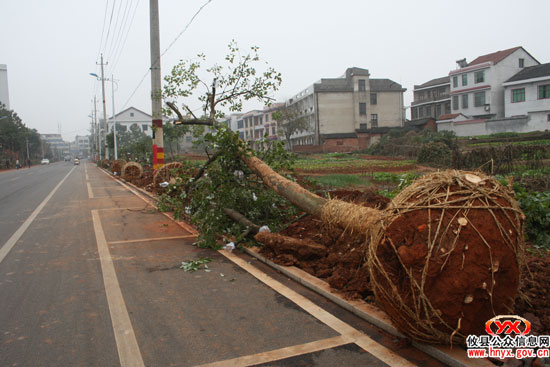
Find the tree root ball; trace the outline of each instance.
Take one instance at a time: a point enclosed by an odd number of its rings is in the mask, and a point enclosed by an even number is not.
[[[482,334],[486,321],[499,314],[512,314],[514,299],[519,289],[520,269],[524,258],[523,223],[525,218],[513,196],[513,192],[494,179],[477,172],[444,171],[424,176],[396,196],[388,208],[385,217],[376,228],[371,228],[368,250],[368,263],[373,291],[380,306],[391,318],[396,327],[413,339],[430,343],[463,344],[465,337],[471,334]]]
[[[114,174],[116,173],[116,174],[120,175],[122,171],[122,167],[126,164],[126,161],[121,159],[120,159],[113,161],[113,162],[110,167],[110,171]]]
[[[172,173],[175,170],[179,170],[183,168],[183,164],[179,162],[171,162],[157,169],[154,174],[153,179],[153,185],[158,191],[160,183],[165,182],[170,182],[170,179],[173,178]]]
[[[126,179],[132,180],[135,179],[141,178],[143,174],[143,169],[142,165],[136,162],[127,162],[122,168],[121,176]]]

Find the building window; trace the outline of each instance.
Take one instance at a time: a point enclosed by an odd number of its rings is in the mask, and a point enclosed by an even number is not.
[[[148,130],[148,126],[147,124],[143,124],[142,127],[143,132],[149,131]]]
[[[474,93],[475,107],[480,107],[485,105],[485,91],[481,92]]]
[[[463,74],[462,77],[462,86],[466,86],[468,84],[467,81],[468,80],[467,76],[468,76],[467,74]]]
[[[418,92],[418,99],[419,101],[423,101],[424,99],[424,93],[422,92]]]
[[[437,105],[436,106],[436,114],[435,118],[437,119],[441,114],[442,110],[442,106],[443,105],[439,104]]]
[[[244,140],[244,133],[243,132],[239,132],[239,138],[242,140]]]
[[[524,59],[522,58],[520,58],[518,59],[519,63],[519,68],[524,68]]]
[[[455,95],[452,98],[453,110],[458,110],[459,108],[459,96]]]
[[[243,120],[238,120],[237,123],[237,127],[238,129],[242,129],[243,127]]]
[[[371,105],[376,105],[377,103],[377,94],[375,93],[371,93],[370,96],[370,101]]]
[[[546,85],[540,85],[538,88],[538,99],[545,99],[550,98],[550,84]]]
[[[366,130],[367,128],[367,124],[365,123],[361,123],[360,126],[360,130]]]
[[[475,74],[474,75],[474,81],[476,84],[481,83],[483,83],[485,81],[484,74],[484,70],[473,73]]]
[[[134,117],[134,113],[132,112],[130,112],[130,117]]]
[[[519,89],[513,89],[512,92],[512,101],[513,103],[518,102],[524,102],[525,100],[525,88],[521,88]]]
[[[468,94],[463,94],[462,97],[462,108],[468,108]]]
[[[419,107],[418,110],[418,118],[422,118],[424,113],[423,114],[424,110],[423,107]]]
[[[457,88],[458,86],[458,78],[459,77],[455,76],[453,78],[453,88]]]
[[[361,91],[366,91],[366,84],[364,79],[360,79],[359,81],[358,79],[358,90]]]
[[[272,126],[271,130],[272,128],[272,135],[276,135],[276,126]]]
[[[431,117],[432,110],[431,106],[426,106],[426,115],[427,117]]]
[[[417,108],[412,108],[411,111],[411,119],[417,119],[418,113],[418,112]]]
[[[450,102],[446,102],[445,105],[445,114],[450,114],[451,112],[451,104]]]
[[[265,122],[268,122],[269,120],[269,114],[266,114],[265,117]]]
[[[191,143],[192,142],[192,138],[194,138],[190,135],[188,135],[185,137],[185,141],[188,143]]]
[[[359,103],[359,114],[363,116],[364,115],[366,115],[366,103]]]
[[[378,115],[376,114],[371,114],[371,124],[373,128],[376,127],[378,127]]]
[[[248,128],[248,119],[245,119],[245,127]]]

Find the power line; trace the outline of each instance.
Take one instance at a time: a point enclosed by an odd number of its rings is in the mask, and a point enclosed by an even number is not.
[[[98,51],[96,58],[96,61],[99,56],[101,52],[101,48],[103,43],[103,39],[105,28],[107,12],[108,8],[108,4],[109,0],[107,0],[105,4],[104,20],[103,21],[102,31],[99,48]]]
[[[105,39],[105,45],[104,45],[106,48],[111,28],[114,13],[114,9],[116,2],[116,0],[113,0],[113,5],[111,11],[110,19],[108,29],[107,35]],[[102,50],[105,51],[105,50],[106,49]]]
[[[112,50],[109,54],[111,58],[111,62],[113,61],[114,57],[118,52],[122,41],[128,20],[133,0],[129,0],[131,1],[126,1],[126,5],[124,10],[124,14],[121,22],[121,26],[115,40],[113,49]]]
[[[117,38],[117,32],[119,32],[120,31],[119,22],[121,11],[122,5],[122,1],[119,1],[119,6],[116,13],[115,24],[114,22],[113,33],[111,39],[110,46],[105,49],[107,57],[111,58],[111,52],[113,48],[115,41]]]
[[[187,30],[194,20],[203,9],[205,7],[213,0],[209,0],[202,5],[192,17],[184,28],[161,54],[161,57],[165,55],[167,52],[175,43],[181,36]],[[144,75],[140,81],[137,86],[123,105],[122,109],[126,108],[128,103],[135,94],[143,82],[150,72],[150,69],[156,66],[160,59],[160,57]]]
[[[128,27],[125,35],[121,39],[123,38],[122,46],[118,49],[118,53],[119,54],[115,53],[114,60],[112,63],[112,67],[110,69],[110,73],[114,72],[117,66],[125,46],[129,34],[132,27],[137,10],[138,6],[139,6],[140,0],[138,0],[135,7]]]

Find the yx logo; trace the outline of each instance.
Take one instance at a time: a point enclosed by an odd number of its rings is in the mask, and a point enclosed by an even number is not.
[[[524,335],[528,334],[531,330],[531,323],[526,319],[516,315],[499,315],[487,321],[485,325],[485,330],[488,334],[492,336],[501,335],[511,335],[509,334],[518,335]]]

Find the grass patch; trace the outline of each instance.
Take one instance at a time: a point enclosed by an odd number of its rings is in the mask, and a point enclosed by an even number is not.
[[[355,174],[330,174],[323,176],[312,176],[306,177],[310,180],[320,185],[330,187],[336,187],[357,186],[364,185],[368,184],[366,177],[361,175]]]

